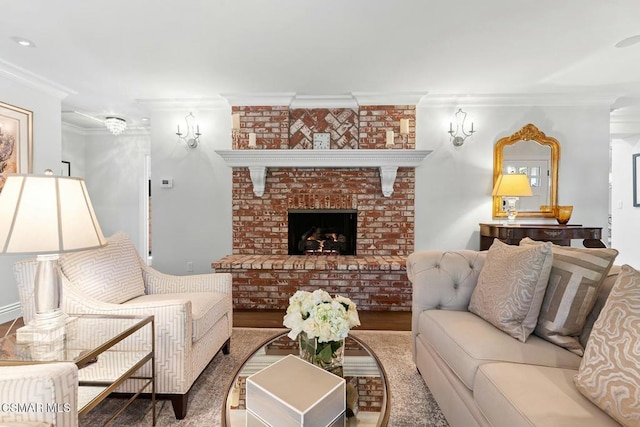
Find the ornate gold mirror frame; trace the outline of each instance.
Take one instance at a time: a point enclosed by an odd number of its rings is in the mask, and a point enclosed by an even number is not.
[[[503,169],[503,153],[504,147],[509,146],[521,141],[534,141],[543,146],[549,146],[551,151],[550,167],[549,171],[550,175],[550,205],[543,207],[538,211],[522,211],[518,212],[518,217],[554,217],[554,211],[557,204],[558,172],[560,153],[560,145],[557,139],[547,136],[533,124],[527,124],[520,130],[510,136],[499,139],[494,148],[493,187]],[[507,217],[507,213],[502,209],[502,197],[493,196],[493,218]]]

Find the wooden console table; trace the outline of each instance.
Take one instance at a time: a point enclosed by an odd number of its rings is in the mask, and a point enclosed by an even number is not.
[[[557,245],[570,246],[571,239],[582,239],[584,247],[593,248],[601,248],[606,246],[601,240],[602,227],[584,227],[580,225],[531,224],[522,224],[480,223],[480,250],[487,250],[496,238],[508,244],[514,245],[518,245],[521,239],[528,237],[534,240],[545,241],[550,241]]]

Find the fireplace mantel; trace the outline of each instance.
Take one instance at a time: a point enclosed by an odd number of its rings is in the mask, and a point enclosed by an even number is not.
[[[431,150],[360,149],[356,150],[341,149],[317,150],[284,149],[251,149],[247,150],[216,150],[216,153],[222,157],[228,166],[234,168],[245,167],[249,169],[255,195],[259,197],[264,194],[267,168],[291,168],[379,168],[383,195],[388,198],[392,195],[398,167],[413,168],[419,166],[426,156],[430,154]]]

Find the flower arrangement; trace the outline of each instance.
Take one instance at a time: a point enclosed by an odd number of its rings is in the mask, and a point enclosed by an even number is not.
[[[343,340],[347,336],[350,329],[360,324],[356,305],[348,298],[337,295],[333,298],[326,291],[318,290],[313,292],[297,291],[289,300],[289,305],[283,323],[285,327],[292,328],[288,335],[294,341],[302,331],[311,339],[317,338],[319,343]]]

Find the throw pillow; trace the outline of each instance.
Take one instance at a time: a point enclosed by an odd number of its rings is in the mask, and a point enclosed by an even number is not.
[[[496,239],[489,249],[485,263],[479,275],[477,284],[470,301],[469,310],[520,341],[524,342],[536,327],[538,316],[548,281],[553,259],[551,243],[544,243],[539,245],[521,246],[508,245]]]
[[[587,249],[553,245],[553,262],[547,288],[534,334],[548,341],[565,348],[578,355],[583,356],[584,349],[580,342],[580,336],[588,316],[597,300],[600,287],[618,254],[618,250],[606,248]],[[538,245],[542,243],[525,237],[520,243],[521,246],[530,245]]]
[[[89,296],[104,302],[119,304],[136,297],[144,295],[145,291],[139,257],[134,246],[126,234],[121,231],[106,239],[108,244],[101,248],[78,252],[67,253],[61,256],[59,262],[62,272],[72,283]]]
[[[604,307],[595,324],[585,350],[585,353],[575,380],[576,387],[581,393],[617,421],[626,426],[640,426],[640,369],[638,369],[640,358],[640,279],[640,273],[628,265],[624,265]]]

